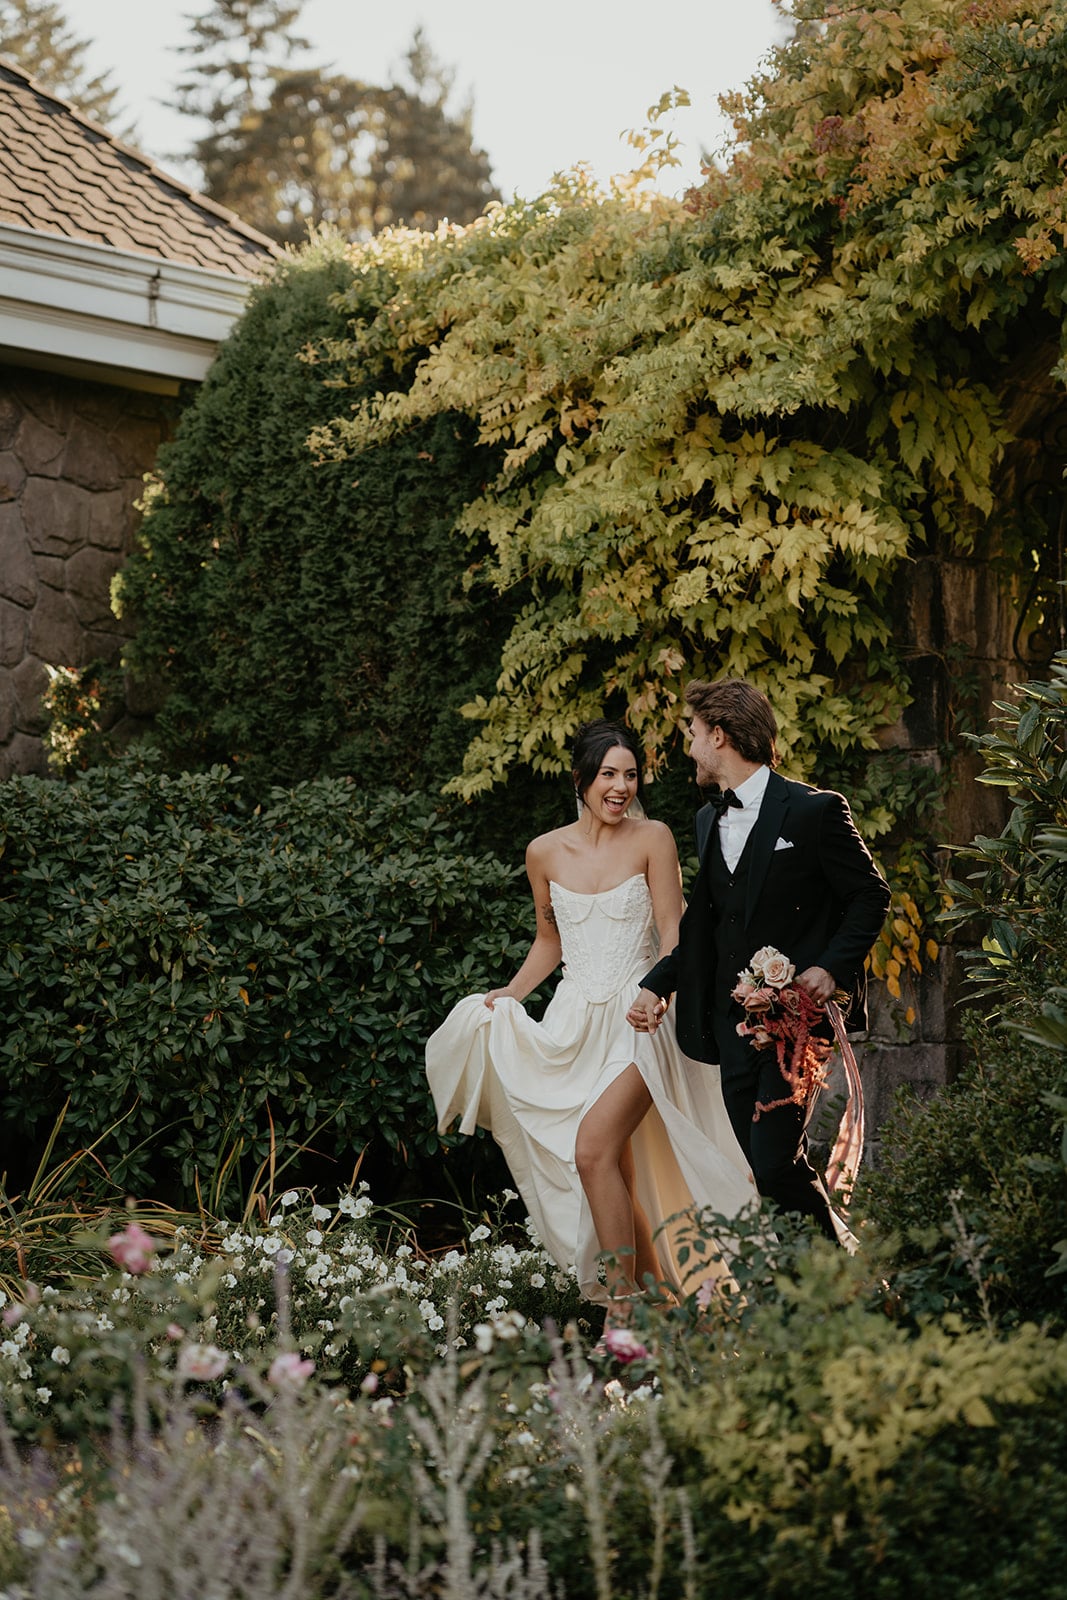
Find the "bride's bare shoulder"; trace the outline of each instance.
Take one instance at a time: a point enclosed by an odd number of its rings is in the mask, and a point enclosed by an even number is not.
[[[568,838],[574,831],[574,824],[552,830],[536,837],[528,844],[526,852],[526,862],[528,867],[538,867],[543,869],[553,860],[565,846]]]

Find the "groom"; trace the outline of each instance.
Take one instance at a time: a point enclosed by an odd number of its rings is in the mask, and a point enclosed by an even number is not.
[[[754,1117],[755,1106],[788,1096],[773,1048],[758,1050],[736,1030],[746,1013],[730,994],[755,951],[770,944],[795,963],[795,983],[822,1004],[844,990],[850,1030],[866,1026],[865,959],[880,931],[890,903],[890,891],[853,824],[847,803],[840,795],[784,779],[775,773],[777,724],[770,703],[760,691],[737,679],[691,683],[685,693],[690,712],[691,755],[700,787],[715,786],[695,822],[701,866],[680,928],[678,945],[649,972],[627,1017],[636,1030],[653,1032],[676,991],[679,1047],[694,1060],[719,1063],[726,1109],[759,1191],[787,1212],[811,1217],[828,1237],[836,1238],[826,1193],[806,1157],[805,1108],[788,1102]]]

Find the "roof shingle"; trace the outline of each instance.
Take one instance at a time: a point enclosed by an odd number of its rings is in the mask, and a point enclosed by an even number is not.
[[[46,91],[9,59],[0,59],[0,222],[95,243],[106,243],[120,250],[248,277],[256,276],[279,252],[275,243],[214,202],[199,195],[62,100]]]

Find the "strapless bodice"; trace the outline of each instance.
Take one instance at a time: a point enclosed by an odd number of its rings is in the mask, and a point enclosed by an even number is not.
[[[598,1004],[613,998],[646,972],[654,962],[652,898],[645,876],[637,874],[609,890],[591,894],[576,892],[550,881],[551,900],[562,947],[565,976],[575,983],[586,1000]]]

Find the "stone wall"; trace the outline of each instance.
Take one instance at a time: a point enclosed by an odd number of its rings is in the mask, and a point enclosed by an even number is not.
[[[110,581],[132,547],[143,480],[177,415],[178,402],[166,397],[13,367],[0,367],[0,777],[46,771],[41,695],[48,682],[46,666],[83,667],[96,660],[116,662],[127,634],[110,609]]]

